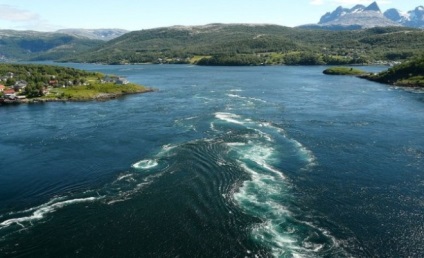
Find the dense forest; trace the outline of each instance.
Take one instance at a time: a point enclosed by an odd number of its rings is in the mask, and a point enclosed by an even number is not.
[[[274,25],[222,24],[211,24],[203,26],[186,27],[178,26],[130,32],[84,53],[67,58],[61,61],[87,62],[93,62],[113,64],[138,63],[197,63],[201,65],[269,65],[276,64],[299,65],[335,64],[361,64],[402,60],[412,57],[424,50],[424,34],[423,30],[400,27],[375,28],[364,30],[342,31],[335,31],[299,28],[292,28]]]

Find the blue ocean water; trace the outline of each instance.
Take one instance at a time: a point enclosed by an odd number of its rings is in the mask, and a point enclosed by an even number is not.
[[[71,103],[51,103],[0,107],[0,257],[9,257],[321,257],[420,257],[424,252],[424,115],[424,96],[422,92],[399,89],[351,77],[332,77],[321,74],[326,67],[203,67],[180,65],[147,65],[113,66],[85,64],[63,64],[78,68],[125,76],[131,81],[158,89],[152,93],[128,96],[105,102]],[[363,67],[370,71],[379,71],[385,67]]]

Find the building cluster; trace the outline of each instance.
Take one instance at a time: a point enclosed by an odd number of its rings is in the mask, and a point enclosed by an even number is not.
[[[18,94],[24,91],[28,84],[25,80],[19,80],[14,83],[14,85],[9,86],[5,86],[6,82],[9,80],[14,78],[14,74],[10,72],[7,73],[7,74],[1,77],[0,78],[0,94],[1,92],[4,98],[13,100],[19,98]]]

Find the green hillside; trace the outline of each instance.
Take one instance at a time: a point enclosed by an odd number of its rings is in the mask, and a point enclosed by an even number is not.
[[[424,87],[424,54],[411,60],[395,66],[385,71],[381,72],[377,74],[363,76],[363,78],[383,83],[400,86],[420,87]]]
[[[406,59],[424,50],[424,34],[422,30],[398,27],[394,28],[376,28],[365,30],[339,31],[316,30],[297,28],[292,28],[274,25],[222,24],[209,24],[211,25],[187,27],[178,26],[145,30],[131,32],[88,51],[63,60],[81,62],[97,62],[113,64],[124,63],[196,63],[210,65],[230,65],[287,64],[303,64],[307,65],[322,64],[349,64]]]
[[[25,31],[0,30],[0,60],[6,61],[21,60],[57,60],[66,57],[70,55],[74,55],[100,45],[103,41],[87,39],[88,38],[80,38],[66,34],[45,32]]]

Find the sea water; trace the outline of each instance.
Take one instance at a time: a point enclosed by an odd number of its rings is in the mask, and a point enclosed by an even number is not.
[[[321,73],[326,67],[202,67],[183,65],[145,65],[115,66],[80,64],[62,64],[68,66],[127,77],[130,81],[158,89],[152,93],[133,95],[105,102],[51,103],[0,107],[0,257],[38,256],[43,257],[83,256],[88,257],[384,257],[418,257],[424,253],[424,136],[424,95],[419,91],[404,90],[351,77],[326,76]],[[372,73],[386,67],[363,67]]]

